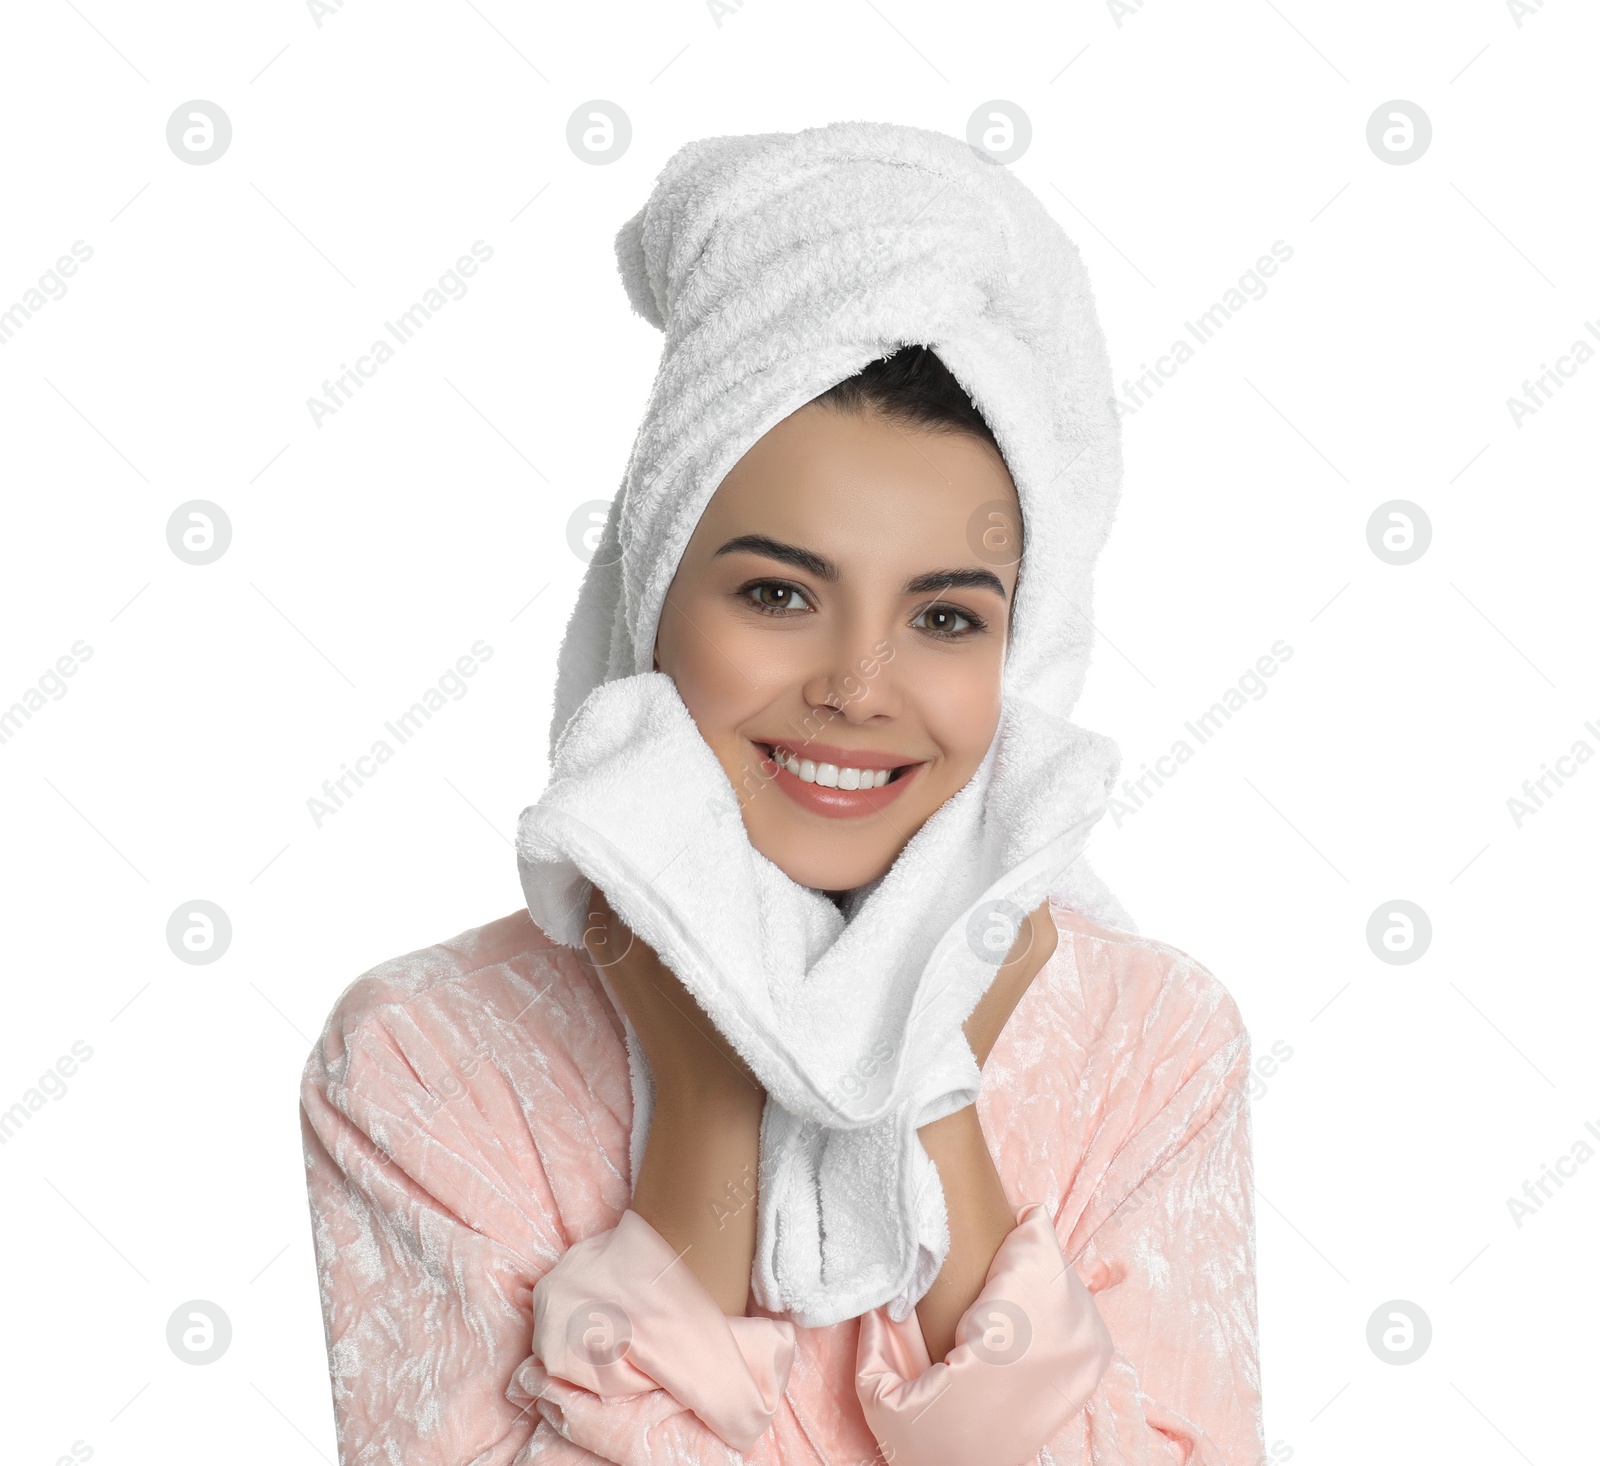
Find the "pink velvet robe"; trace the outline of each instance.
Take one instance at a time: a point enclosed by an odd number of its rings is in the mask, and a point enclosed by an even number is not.
[[[931,1368],[914,1317],[893,1326],[884,1310],[815,1330],[765,1316],[727,1321],[731,1368],[694,1367],[671,1333],[704,1341],[719,1327],[685,1267],[672,1272],[681,1310],[638,1310],[633,1350],[587,1374],[544,1334],[546,1357],[534,1352],[535,1286],[547,1300],[562,1276],[592,1282],[602,1250],[626,1241],[613,1298],[638,1300],[626,1274],[665,1242],[629,1208],[631,1099],[621,1024],[584,954],[552,944],[523,911],[374,968],[343,993],[307,1063],[300,1095],[307,1175],[341,1466],[593,1466],[737,1466],[943,1466],[962,1459],[962,1439],[992,1441],[1001,1454],[1026,1437],[1043,1367],[1076,1371],[1046,1381],[1072,1408],[1025,1459],[1039,1464],[1255,1466],[1262,1460],[1248,1102],[1249,1039],[1232,998],[1209,972],[1177,950],[1051,906],[1061,940],[1008,1022],[983,1069],[978,1114],[1018,1219],[974,1307],[1071,1262],[1062,1302],[1019,1361],[978,1365],[964,1343]],[[592,1244],[553,1272],[578,1242]]]

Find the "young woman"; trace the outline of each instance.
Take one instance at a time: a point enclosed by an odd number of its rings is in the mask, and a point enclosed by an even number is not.
[[[667,964],[591,883],[581,950],[554,942],[523,911],[373,970],[345,991],[309,1061],[301,1094],[308,1178],[342,1463],[497,1466],[514,1461],[952,1466],[1153,1460],[1252,1466],[1262,1459],[1247,1106],[1248,1036],[1224,987],[1185,954],[1048,899],[1029,910],[961,1031],[982,1074],[976,1098],[917,1129],[943,1193],[949,1245],[913,1310],[897,1319],[886,1305],[822,1327],[803,1327],[754,1296],[763,1116],[772,1105],[756,1071]],[[1029,558],[1030,517],[994,431],[936,351],[919,344],[888,352],[766,427],[720,477],[676,558],[647,647],[735,792],[748,844],[796,885],[832,896],[848,914],[892,872],[919,831],[983,770],[1002,723],[1019,583],[1053,571]],[[653,1085],[647,1139],[638,1153],[625,1025],[643,1050]],[[973,524],[993,527],[1023,554],[991,554]]]

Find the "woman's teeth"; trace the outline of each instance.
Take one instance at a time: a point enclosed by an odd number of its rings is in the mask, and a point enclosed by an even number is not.
[[[860,769],[799,758],[785,750],[774,749],[772,755],[775,761],[806,783],[814,783],[820,786],[846,790],[867,789],[884,786],[890,779],[891,769]]]

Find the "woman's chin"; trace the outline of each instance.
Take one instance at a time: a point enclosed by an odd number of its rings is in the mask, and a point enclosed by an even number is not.
[[[747,824],[747,833],[754,848],[796,884],[825,892],[842,893],[870,883],[888,871],[898,853],[898,849],[854,856],[842,853],[835,838],[830,849],[819,848],[819,840],[775,837],[771,831],[750,831]]]

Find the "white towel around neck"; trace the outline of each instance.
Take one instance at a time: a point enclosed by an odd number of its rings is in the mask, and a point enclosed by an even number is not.
[[[980,1074],[960,1027],[990,982],[1021,917],[1048,895],[1123,930],[1134,923],[1081,855],[1120,765],[1115,744],[1069,722],[1091,652],[1092,567],[1114,515],[1120,484],[1120,439],[1105,348],[1077,250],[1016,176],[959,140],[918,128],[855,121],[790,133],[708,139],[683,146],[664,167],[646,205],[616,236],[620,272],[633,305],[666,339],[644,420],[560,650],[549,785],[518,822],[518,868],[531,915],[556,940],[581,949],[591,883],[682,980],[767,1089],[757,1182],[756,1301],[809,1327],[833,1324],[885,1303],[902,1320],[936,1278],[949,1244],[942,1188],[916,1128],[974,1101]],[[976,776],[918,829],[887,873],[837,906],[824,893],[799,886],[749,844],[733,788],[667,676],[650,670],[661,603],[695,524],[727,471],[768,428],[871,360],[916,342],[934,348],[985,415],[1017,486],[1026,530],[995,739]],[[647,1141],[655,1089],[637,1035],[625,1020],[634,1103],[633,1175]]]

